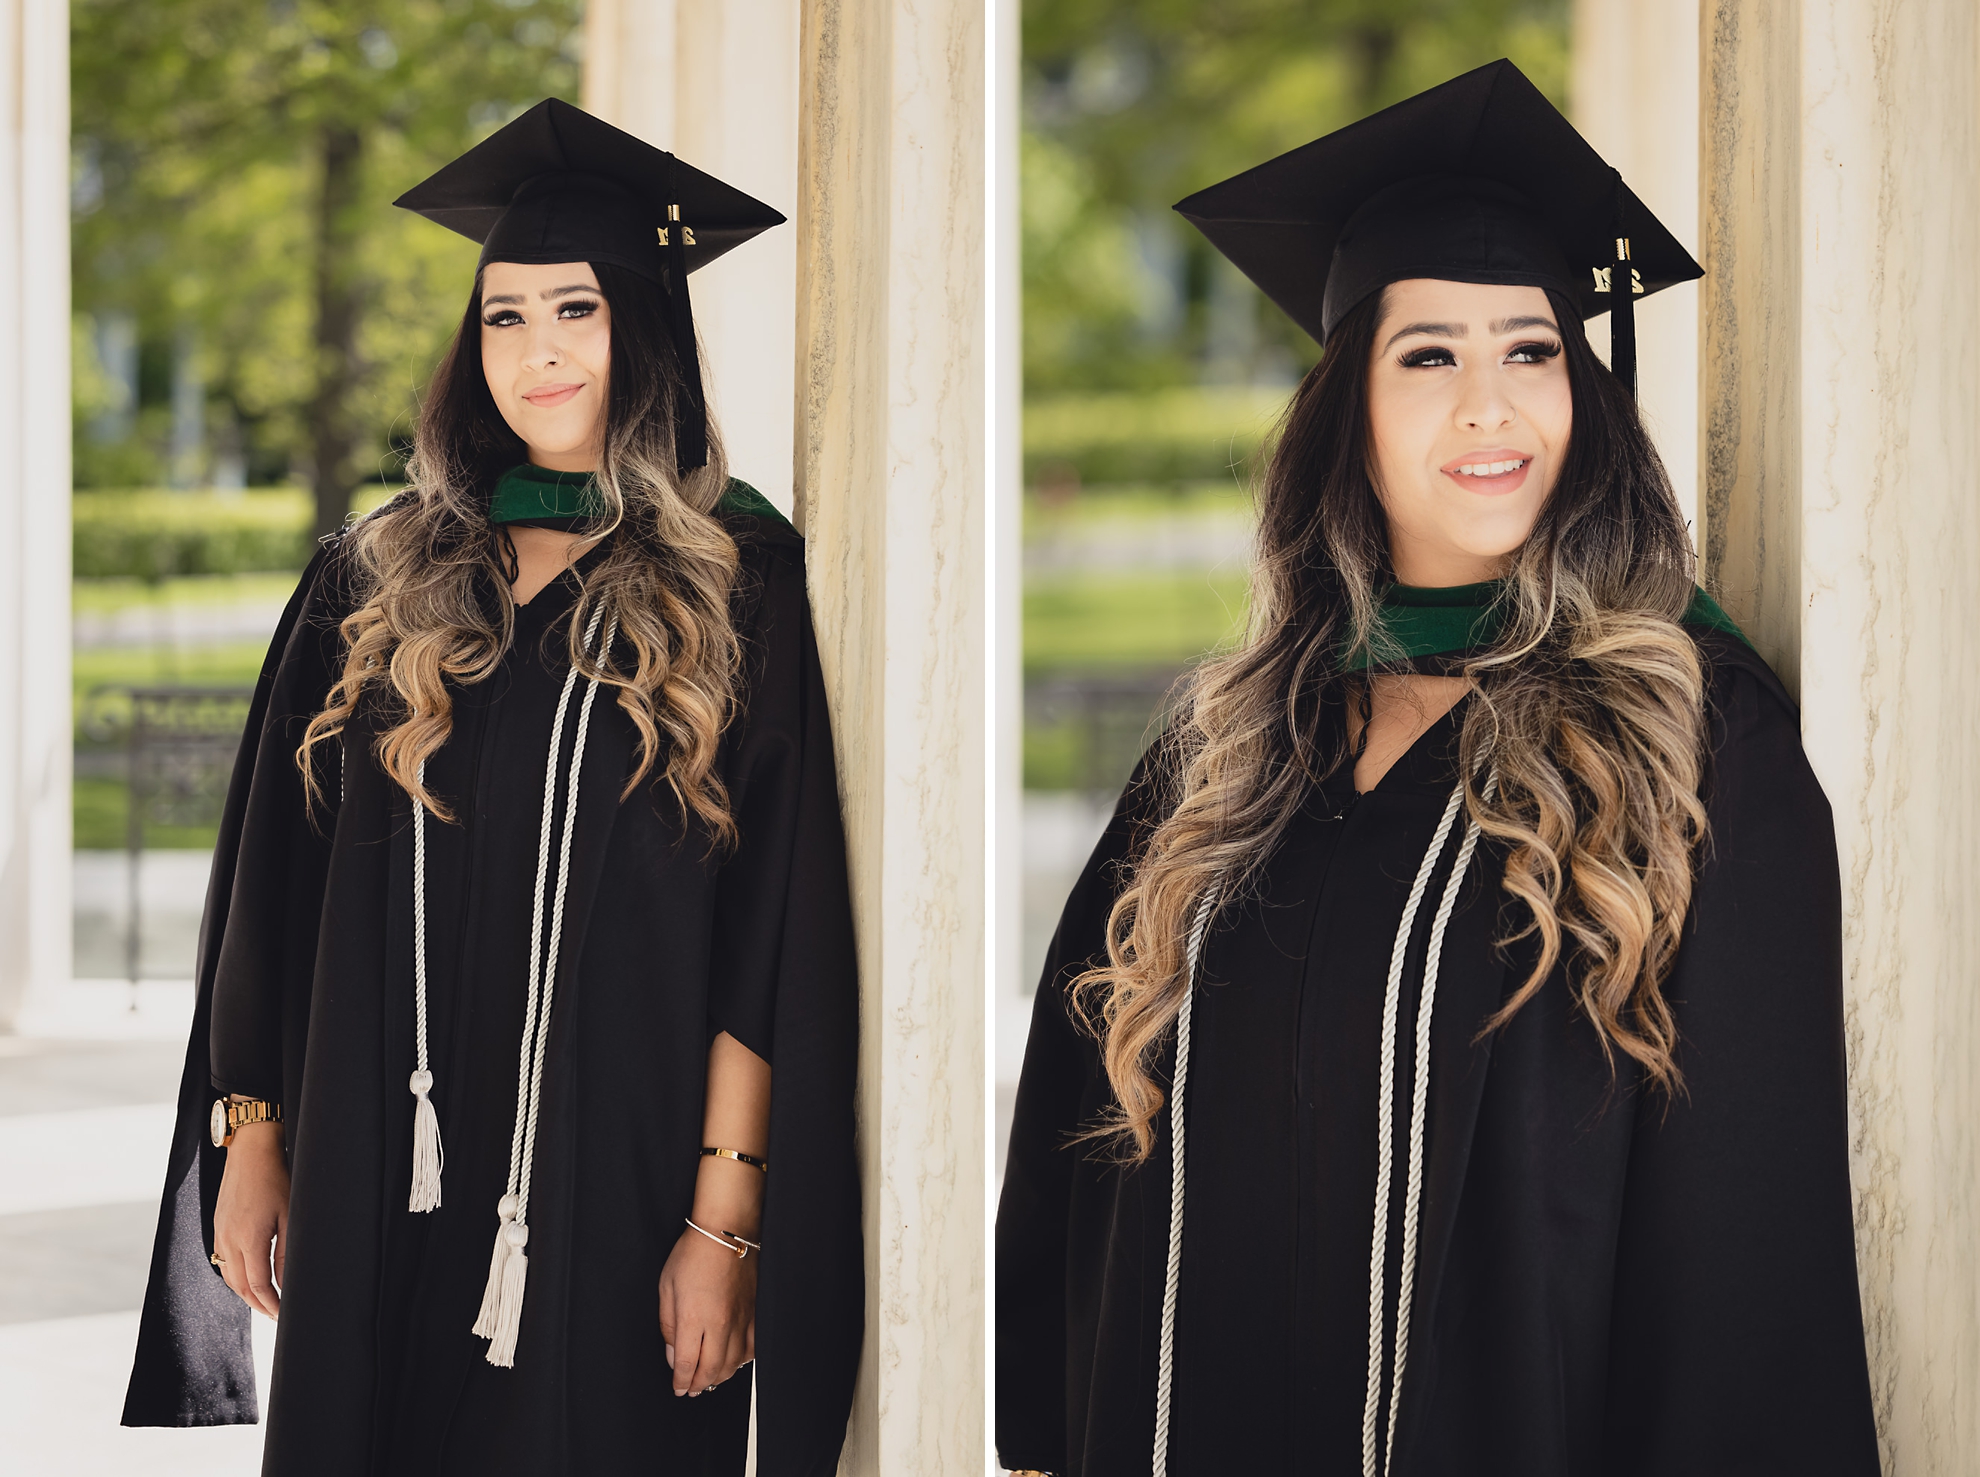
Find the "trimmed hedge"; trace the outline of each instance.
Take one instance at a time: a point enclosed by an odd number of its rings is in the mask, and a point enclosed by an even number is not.
[[[1290,389],[1184,388],[1150,392],[1055,396],[1031,400],[1024,407],[1023,440],[1026,484],[1062,479],[1069,466],[1083,484],[1128,482],[1163,483],[1230,479],[1258,451],[1290,396]]]
[[[73,499],[73,574],[79,578],[119,577],[158,581],[178,576],[213,575],[301,569],[310,557],[313,510],[309,495],[299,490],[275,489],[231,494],[157,491],[77,492]]]

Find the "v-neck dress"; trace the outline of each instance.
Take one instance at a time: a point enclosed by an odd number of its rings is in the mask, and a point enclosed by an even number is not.
[[[759,1472],[829,1473],[843,1438],[862,1321],[859,1196],[851,1119],[857,1000],[836,773],[797,536],[771,515],[724,513],[742,560],[732,609],[745,654],[744,691],[718,758],[741,839],[733,854],[715,854],[654,774],[627,794],[637,732],[607,686],[594,699],[581,768],[532,1167],[528,1277],[514,1368],[493,1368],[472,1328],[486,1279],[512,1147],[547,768],[569,772],[585,684],[578,682],[556,755],[550,739],[568,668],[568,620],[598,549],[516,611],[512,642],[483,681],[450,681],[452,732],[426,767],[426,783],[453,814],[424,825],[429,1057],[445,1154],[442,1204],[428,1214],[408,1211],[414,1099],[414,850],[409,799],[371,755],[382,720],[368,705],[323,768],[327,800],[310,814],[292,755],[342,659],[337,623],[351,606],[341,547],[319,556],[278,634],[228,804],[202,943],[199,1004],[127,1423],[212,1424],[256,1418],[244,1310],[204,1264],[222,1156],[196,1136],[213,1093],[232,1091],[283,1101],[292,1173],[287,1270],[263,1465],[268,1474],[741,1474],[753,1383],[759,1400]],[[658,1324],[657,1279],[690,1208],[701,1154],[707,1044],[724,1029],[774,1066],[758,1316],[759,1361],[709,1396],[675,1399]],[[567,791],[558,781],[551,890]]]
[[[1502,947],[1522,918],[1500,886],[1506,854],[1487,841],[1459,881],[1431,1016],[1419,1240],[1399,1411],[1387,1395],[1397,1341],[1417,1017],[1434,914],[1464,834],[1462,814],[1434,867],[1406,946],[1389,1092],[1393,1113],[1375,1428],[1378,1472],[1561,1477],[1790,1471],[1872,1477],[1877,1461],[1855,1279],[1843,1097],[1837,880],[1827,807],[1801,754],[1792,708],[1766,668],[1734,639],[1700,633],[1712,670],[1714,843],[1702,867],[1683,956],[1665,991],[1679,1013],[1688,1095],[1667,1105],[1622,1057],[1613,1070],[1560,972],[1498,1033],[1482,1025],[1532,967],[1531,941]],[[1413,883],[1457,780],[1462,703],[1424,733],[1368,793],[1356,796],[1346,769],[1315,787],[1252,888],[1226,906],[1206,938],[1193,994],[1182,1230],[1166,1461],[1170,1477],[1362,1473],[1369,1375],[1384,1011],[1393,948]],[[1113,1102],[1096,1045],[1068,999],[1069,982],[1104,953],[1106,917],[1136,846],[1161,815],[1155,785],[1138,773],[1067,904],[1034,1006],[997,1227],[998,1447],[1003,1464],[1075,1477],[1145,1477],[1151,1468],[1172,1191],[1172,1135],[1165,1105],[1152,1158],[1133,1168],[1079,1134]],[[1166,1088],[1175,1065],[1172,1034],[1153,1069]]]

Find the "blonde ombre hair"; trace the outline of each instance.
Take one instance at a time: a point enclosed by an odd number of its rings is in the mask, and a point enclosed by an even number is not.
[[[580,673],[610,687],[637,730],[636,765],[625,796],[657,771],[683,814],[699,820],[715,847],[733,843],[735,830],[717,761],[720,737],[736,707],[741,655],[729,604],[738,569],[738,548],[713,511],[727,484],[726,461],[711,425],[706,465],[683,473],[675,467],[674,408],[683,391],[657,288],[622,268],[593,264],[613,316],[606,448],[596,480],[605,506],[583,536],[587,548],[616,533],[610,551],[587,573],[567,630],[569,657]],[[479,349],[481,286],[478,278],[465,316],[423,404],[405,492],[341,535],[356,607],[341,621],[344,666],[296,752],[313,797],[318,792],[312,750],[345,730],[366,704],[373,705],[378,729],[372,748],[381,770],[440,818],[450,811],[420,783],[421,765],[447,742],[453,718],[448,682],[471,684],[489,677],[512,641],[515,617],[505,537],[488,519],[488,499],[499,473],[526,460],[526,448],[501,419],[482,374]],[[596,610],[617,626],[610,650],[585,652],[582,636]]]
[[[1705,676],[1696,646],[1678,623],[1693,593],[1693,552],[1667,477],[1627,392],[1591,352],[1572,304],[1549,293],[1564,339],[1575,417],[1560,476],[1530,535],[1511,559],[1497,638],[1463,666],[1475,692],[1463,721],[1460,761],[1469,813],[1507,855],[1503,884],[1526,918],[1505,942],[1537,938],[1535,965],[1485,1027],[1502,1027],[1564,962],[1579,1006],[1612,1059],[1620,1051],[1667,1091],[1679,1087],[1676,1022],[1661,989],[1679,946],[1707,819],[1702,801]],[[1380,593],[1392,579],[1386,521],[1370,476],[1366,379],[1381,307],[1380,293],[1345,317],[1291,404],[1262,482],[1247,634],[1237,650],[1204,663],[1188,678],[1177,717],[1149,757],[1145,773],[1160,817],[1139,844],[1106,925],[1107,960],[1074,980],[1075,1006],[1099,1038],[1117,1106],[1090,1136],[1121,1140],[1131,1162],[1148,1157],[1165,1094],[1152,1072],[1186,995],[1186,943],[1199,904],[1214,887],[1219,912],[1247,894],[1313,785],[1352,759],[1338,710],[1365,692],[1343,653],[1385,650]],[[1488,766],[1498,777],[1493,795],[1483,793]]]

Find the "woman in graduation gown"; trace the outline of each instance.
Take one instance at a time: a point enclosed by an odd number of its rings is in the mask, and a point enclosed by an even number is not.
[[[1177,719],[1138,770],[1066,906],[1034,1008],[998,1222],[998,1447],[1007,1467],[1082,1477],[1284,1473],[1539,1477],[1790,1473],[1866,1477],[1879,1471],[1855,1273],[1846,1137],[1837,861],[1828,806],[1802,752],[1790,696],[1693,579],[1687,530],[1631,398],[1633,318],[1610,284],[1669,285],[1698,268],[1512,65],[1498,62],[1193,198],[1179,207],[1326,345],[1294,399],[1263,482],[1249,633],[1241,648],[1198,669]],[[1580,322],[1615,301],[1615,373],[1592,354]]]
[[[256,1420],[247,1307],[280,1314],[263,1467],[270,1474],[742,1472],[757,1354],[758,1472],[825,1475],[837,1467],[860,1340],[863,1296],[852,1122],[856,995],[836,775],[798,538],[768,502],[728,476],[702,407],[686,272],[780,219],[773,210],[555,100],[531,111],[400,201],[484,242],[473,301],[424,403],[407,491],[324,544],[275,635],[226,805],[200,946],[198,1002],[126,1423],[196,1425]]]

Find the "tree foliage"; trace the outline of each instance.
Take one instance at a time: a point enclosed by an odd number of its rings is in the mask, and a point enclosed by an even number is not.
[[[1169,207],[1185,195],[1496,57],[1511,56],[1558,104],[1566,99],[1566,0],[1025,0],[1023,194],[1026,381],[1029,392],[1174,384],[1200,379],[1240,382],[1289,378],[1317,356],[1316,347],[1207,247]]]
[[[73,0],[72,21],[75,305],[85,327],[114,314],[135,320],[141,349],[138,430],[125,446],[99,446],[85,429],[116,389],[78,333],[79,481],[157,480],[174,352],[193,356],[216,437],[238,436],[253,481],[303,476],[316,488],[319,528],[341,521],[355,486],[396,472],[418,390],[459,317],[476,260],[473,244],[390,206],[396,195],[545,95],[575,96],[581,0],[397,0],[392,5],[301,0]]]

